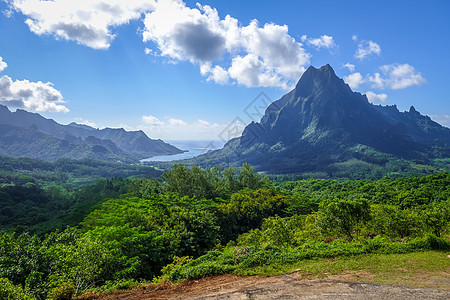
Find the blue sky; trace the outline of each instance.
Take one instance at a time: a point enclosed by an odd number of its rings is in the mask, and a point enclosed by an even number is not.
[[[151,138],[170,140],[190,139],[197,140],[215,140],[232,120],[250,121],[244,110],[262,91],[274,101],[291,89],[309,65],[317,67],[329,63],[338,75],[346,80],[354,90],[365,93],[373,104],[396,105],[403,111],[414,105],[417,110],[446,126],[450,126],[450,58],[448,54],[450,39],[450,1],[234,1],[197,1],[99,0],[56,0],[52,2],[35,0],[0,0],[0,102],[11,109],[20,108],[36,112],[65,124],[73,121],[100,127],[123,127],[129,130],[143,129]]]

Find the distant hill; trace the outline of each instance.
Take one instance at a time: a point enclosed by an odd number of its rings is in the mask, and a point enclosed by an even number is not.
[[[222,149],[210,152],[187,162],[189,164],[238,166],[245,162],[252,164],[257,170],[278,174],[307,174],[322,177],[345,177],[353,172],[384,173],[389,170],[394,171],[410,166],[421,168],[425,165],[430,165],[437,159],[447,167],[450,160],[450,129],[442,126],[416,111],[412,106],[408,112],[400,112],[396,106],[383,106],[370,104],[366,96],[352,91],[344,81],[336,76],[331,66],[326,65],[318,69],[310,66],[303,75],[294,89],[270,105],[259,122],[253,122],[246,127],[241,137],[230,140]]]
[[[183,151],[161,140],[150,139],[143,131],[126,131],[122,128],[118,129],[107,128],[100,130],[89,126],[72,123],[65,125],[60,124],[51,119],[47,119],[36,113],[32,113],[19,109],[15,112],[11,112],[6,106],[0,105],[0,154],[15,157],[27,157],[51,161],[62,158],[81,159],[99,159],[128,162],[135,162],[140,159],[158,155],[170,155],[184,152]]]

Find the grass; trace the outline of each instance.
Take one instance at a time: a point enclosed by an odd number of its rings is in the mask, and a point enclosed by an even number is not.
[[[422,287],[430,287],[450,289],[450,258],[448,253],[435,251],[427,251],[402,254],[373,254],[327,259],[306,260],[297,264],[285,265],[273,265],[263,266],[237,271],[237,275],[251,275],[272,276],[295,272],[299,272],[304,277],[309,279],[318,278],[324,278],[336,275],[349,274],[354,280],[368,282],[373,282],[381,284],[408,285]]]
[[[243,276],[257,275],[262,276],[273,276],[294,273],[304,279],[311,279],[332,280],[350,282],[372,282],[380,284],[403,285],[427,288],[434,288],[450,290],[450,254],[442,251],[427,251],[402,254],[370,254],[329,259],[314,259],[304,260],[296,264],[285,265],[277,264],[268,265],[245,269],[237,269],[230,273]],[[102,288],[77,297],[76,299],[91,299],[96,295],[118,294],[121,288],[141,287],[145,289],[150,286],[154,288],[156,283],[142,283],[136,286],[136,282],[124,286],[119,282],[110,282],[111,286],[109,289]],[[157,285],[163,288],[167,285],[168,281],[162,281]]]

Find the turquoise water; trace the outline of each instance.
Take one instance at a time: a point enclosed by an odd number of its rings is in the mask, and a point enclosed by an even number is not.
[[[220,141],[167,141],[169,144],[173,145],[182,150],[186,150],[186,152],[180,154],[160,156],[155,156],[141,160],[143,162],[148,162],[152,161],[159,162],[164,162],[180,160],[192,158],[205,153],[211,150],[219,149],[223,147],[224,142]]]

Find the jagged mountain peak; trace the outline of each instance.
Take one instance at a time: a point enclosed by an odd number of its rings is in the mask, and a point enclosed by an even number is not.
[[[311,65],[303,74],[297,84],[295,88],[295,95],[301,97],[306,97],[314,93],[319,93],[325,90],[334,89],[339,89],[346,93],[352,92],[351,91],[350,87],[341,79],[336,75],[332,67],[328,64],[317,69]]]
[[[342,79],[337,76],[330,64],[317,68],[311,66],[305,71],[294,89],[269,106],[260,122],[253,122],[245,128],[241,137],[230,141],[223,149],[203,156],[205,160],[214,164],[219,164],[223,161],[235,166],[245,162],[251,163],[259,170],[280,173],[300,173],[308,171],[332,170],[337,164],[356,159],[365,163],[380,161],[379,157],[395,157],[425,163],[436,157],[450,157],[450,130],[434,122],[430,118],[423,116],[412,106],[408,112],[400,112],[395,105],[389,106],[374,105],[369,102],[366,96],[352,90]],[[380,153],[374,156],[357,149],[370,149],[371,153]]]

